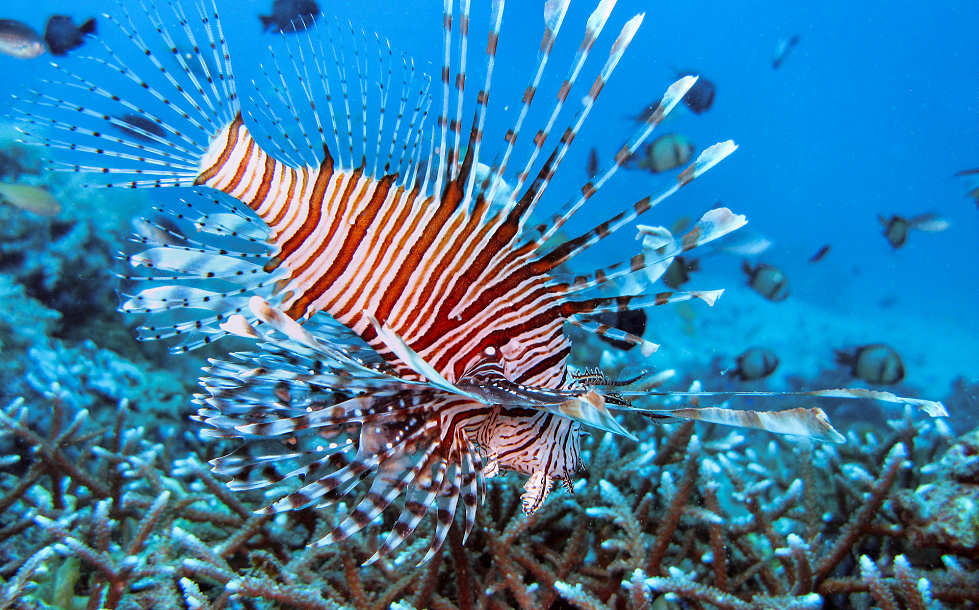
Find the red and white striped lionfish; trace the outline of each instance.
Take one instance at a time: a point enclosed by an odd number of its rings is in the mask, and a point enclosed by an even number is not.
[[[655,380],[623,387],[599,373],[576,374],[568,367],[567,323],[651,352],[656,345],[588,317],[697,298],[712,304],[721,291],[667,292],[608,296],[598,291],[619,277],[668,265],[676,255],[732,232],[747,221],[725,208],[710,210],[683,238],[663,240],[622,262],[584,275],[567,275],[562,266],[696,179],[737,148],[729,140],[709,147],[661,194],[641,199],[579,236],[561,240],[557,233],[616,173],[697,80],[689,75],[669,86],[655,110],[615,155],[548,224],[534,227],[529,221],[599,96],[640,26],[642,13],[625,21],[570,121],[545,156],[543,152],[613,11],[615,0],[601,0],[585,22],[583,37],[553,101],[546,124],[527,141],[525,162],[510,185],[504,178],[525,130],[525,123],[571,0],[544,1],[544,31],[534,71],[494,164],[483,164],[483,139],[505,0],[490,0],[483,84],[472,100],[466,97],[470,0],[444,0],[441,104],[435,126],[428,128],[431,81],[383,40],[321,18],[303,32],[275,39],[249,104],[241,105],[217,6],[210,4],[141,4],[138,21],[120,4],[120,16],[105,16],[118,30],[100,37],[102,52],[75,68],[55,65],[59,75],[20,102],[23,130],[58,153],[68,171],[107,174],[112,186],[184,188],[179,209],[143,222],[123,310],[146,315],[142,338],[175,338],[177,351],[190,350],[229,334],[254,339],[255,352],[234,354],[205,368],[197,418],[209,437],[245,439],[242,449],[211,462],[234,490],[264,489],[272,497],[265,513],[327,505],[358,491],[359,499],[320,544],[338,541],[376,521],[397,500],[401,510],[374,559],[398,547],[434,507],[435,526],[429,558],[443,542],[461,501],[469,535],[486,478],[505,470],[528,475],[521,503],[528,514],[539,508],[556,480],[569,484],[578,467],[582,426],[629,436],[612,411],[636,411],[664,421],[694,419],[842,441],[818,407],[771,412],[739,411],[720,407],[642,408],[642,401],[671,392],[654,392]],[[935,415],[942,405],[862,390],[828,390],[800,394],[873,398],[917,404]],[[473,116],[467,139],[462,142],[463,118]]]

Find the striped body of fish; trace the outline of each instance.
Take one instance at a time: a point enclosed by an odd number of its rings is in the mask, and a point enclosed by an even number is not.
[[[123,311],[146,315],[142,338],[174,338],[176,351],[190,350],[228,334],[255,339],[255,351],[212,363],[204,374],[197,418],[211,437],[245,439],[240,450],[211,462],[235,490],[263,489],[277,496],[265,512],[321,505],[358,493],[360,498],[321,543],[339,540],[370,524],[398,499],[402,510],[376,556],[396,548],[434,507],[433,553],[441,546],[461,501],[467,535],[472,527],[485,478],[503,470],[528,474],[522,506],[529,514],[541,505],[556,480],[567,483],[580,464],[579,441],[583,426],[630,436],[609,410],[634,410],[665,419],[697,419],[840,440],[819,408],[766,413],[711,408],[656,411],[635,406],[652,394],[649,387],[617,387],[601,375],[574,375],[568,366],[567,324],[652,352],[656,345],[588,317],[697,298],[712,304],[720,291],[670,292],[608,296],[600,290],[628,274],[667,267],[676,255],[740,228],[746,220],[724,208],[709,211],[685,234],[589,274],[568,277],[561,266],[694,180],[735,149],[730,141],[707,148],[663,193],[640,200],[578,237],[559,241],[558,230],[609,181],[697,80],[686,76],[669,87],[654,113],[550,223],[532,229],[529,221],[643,18],[629,18],[609,47],[604,65],[591,82],[578,81],[616,2],[601,0],[586,21],[582,40],[541,128],[527,140],[523,126],[568,10],[568,0],[544,2],[544,34],[532,77],[494,165],[483,164],[483,133],[504,11],[503,0],[490,1],[482,87],[472,99],[466,94],[470,2],[445,1],[440,107],[435,127],[427,128],[433,84],[383,41],[321,18],[308,32],[277,38],[248,105],[241,104],[216,6],[171,4],[110,18],[120,44],[104,43],[104,57],[89,58],[83,70],[56,67],[61,75],[23,99],[21,123],[32,138],[58,150],[62,168],[105,175],[114,186],[183,187],[180,209],[143,223]],[[551,134],[574,90],[581,100],[566,129]],[[524,149],[527,159],[517,172],[509,172],[512,155]],[[471,127],[463,142],[463,118],[471,112]]]

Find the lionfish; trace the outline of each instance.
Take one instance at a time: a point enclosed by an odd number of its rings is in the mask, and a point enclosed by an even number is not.
[[[569,365],[568,324],[651,353],[657,345],[590,317],[699,298],[711,305],[722,291],[606,293],[616,279],[667,266],[677,255],[730,233],[747,222],[726,208],[712,209],[678,240],[647,226],[641,230],[655,243],[617,264],[575,276],[566,264],[711,169],[737,147],[729,140],[707,147],[662,193],[641,199],[576,237],[561,239],[560,230],[601,190],[697,81],[691,75],[674,82],[636,132],[549,222],[539,225],[530,220],[644,18],[641,13],[624,22],[594,80],[581,86],[583,69],[609,22],[615,0],[600,0],[587,19],[580,43],[551,104],[546,123],[527,138],[525,125],[571,0],[543,2],[543,34],[528,85],[493,163],[484,163],[483,139],[505,0],[490,0],[482,86],[471,100],[466,91],[471,2],[444,0],[438,120],[429,128],[433,82],[382,38],[325,18],[274,40],[248,104],[242,106],[217,6],[210,2],[140,4],[138,20],[120,3],[120,16],[104,16],[116,31],[101,34],[101,54],[54,67],[58,75],[20,100],[21,130],[58,153],[58,168],[106,176],[108,185],[138,188],[182,187],[179,206],[142,221],[121,310],[146,316],[142,339],[173,339],[175,352],[191,350],[230,334],[252,340],[254,349],[209,362],[196,398],[203,436],[245,440],[239,450],[211,462],[233,490],[266,490],[269,513],[332,504],[358,493],[322,544],[338,541],[379,520],[391,505],[402,507],[371,561],[396,549],[432,511],[434,527],[428,558],[440,547],[461,503],[468,537],[488,478],[504,470],[527,475],[521,506],[529,515],[539,508],[557,481],[568,485],[579,467],[582,428],[631,436],[614,412],[639,412],[657,421],[703,420],[842,441],[818,407],[764,412],[693,406],[672,409],[640,403],[658,395],[712,394],[656,392],[656,378],[616,382],[600,371],[575,372]],[[910,401],[938,414],[942,405],[863,390],[828,390],[808,394]],[[567,104],[578,106],[566,129],[554,130]],[[514,175],[508,171],[523,139],[526,161]],[[472,117],[467,137],[462,137],[467,105]]]

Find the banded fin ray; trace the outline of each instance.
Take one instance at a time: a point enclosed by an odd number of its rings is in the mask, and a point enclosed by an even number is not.
[[[708,391],[686,392],[681,391],[665,392],[654,392],[642,390],[617,392],[622,396],[628,398],[639,398],[661,396],[690,397],[694,398],[705,397],[809,397],[859,399],[866,399],[895,404],[901,404],[920,408],[924,412],[931,417],[947,417],[948,413],[943,403],[939,401],[900,396],[890,392],[857,388],[836,388],[806,391]],[[634,408],[625,410],[660,412],[656,410]]]
[[[18,127],[26,139],[39,141],[44,146],[66,150],[55,163],[54,169],[109,176],[108,186],[192,186],[199,172],[198,167],[213,135],[240,110],[225,42],[213,0],[208,5],[198,4],[196,18],[188,18],[180,4],[170,1],[162,14],[158,3],[140,4],[160,38],[146,39],[139,34],[127,3],[117,2],[121,17],[103,16],[115,26],[115,36],[108,27],[97,39],[105,57],[87,56],[64,59],[64,67],[55,66],[67,79],[18,99],[14,109],[20,116]],[[177,47],[196,48],[212,52],[215,66],[201,60],[207,85],[183,57]],[[70,122],[60,118],[68,115],[58,111],[72,109]],[[163,22],[176,22],[179,27],[166,29]],[[161,75],[150,82],[143,75]]]

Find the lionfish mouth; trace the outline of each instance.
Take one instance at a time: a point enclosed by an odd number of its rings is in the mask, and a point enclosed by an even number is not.
[[[710,210],[679,240],[655,228],[643,228],[647,248],[616,264],[572,277],[562,267],[704,174],[737,148],[730,140],[708,147],[661,193],[643,198],[574,238],[561,237],[570,219],[594,199],[697,81],[689,75],[672,84],[636,132],[548,223],[536,224],[533,217],[573,142],[643,21],[642,13],[623,24],[594,80],[583,88],[579,79],[610,18],[615,1],[602,0],[586,21],[584,34],[542,127],[530,138],[520,137],[568,10],[569,0],[548,0],[544,5],[544,33],[529,83],[492,166],[484,163],[483,138],[504,11],[504,0],[491,0],[481,88],[474,97],[466,94],[470,3],[445,3],[439,118],[428,127],[432,84],[407,56],[396,57],[386,41],[322,17],[275,42],[244,112],[220,18],[212,0],[187,7],[180,2],[151,3],[144,15],[107,16],[121,38],[79,71],[64,68],[20,108],[23,132],[61,153],[60,168],[133,188],[180,187],[183,195],[177,208],[142,221],[122,311],[145,316],[141,339],[171,339],[181,353],[232,335],[253,340],[255,350],[216,360],[205,370],[196,418],[205,425],[202,436],[244,440],[237,452],[211,461],[233,490],[262,490],[276,498],[262,513],[330,504],[359,491],[359,499],[321,544],[340,540],[376,521],[401,497],[401,512],[373,560],[400,546],[434,507],[435,527],[428,558],[441,546],[461,501],[468,536],[487,478],[504,469],[528,474],[522,506],[529,514],[541,505],[556,479],[568,482],[578,466],[582,426],[633,438],[616,414],[637,412],[655,421],[700,420],[839,442],[843,439],[818,407],[766,412],[691,406],[667,410],[656,400],[664,396],[723,396],[719,393],[656,391],[664,376],[616,384],[600,373],[580,375],[569,369],[566,324],[653,353],[655,343],[598,322],[593,316],[697,299],[712,305],[721,291],[655,292],[654,282],[677,256],[743,227],[747,220],[725,208]],[[911,404],[944,416],[942,404],[865,390],[839,389],[790,394],[797,396],[864,398]],[[644,278],[640,294],[602,293],[626,276]],[[581,103],[563,131],[553,131],[572,95],[581,88]],[[528,160],[514,172],[510,160],[522,148]],[[462,141],[465,112],[472,111],[471,129]]]

